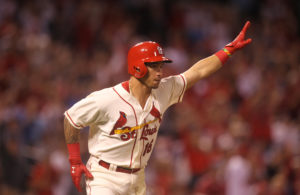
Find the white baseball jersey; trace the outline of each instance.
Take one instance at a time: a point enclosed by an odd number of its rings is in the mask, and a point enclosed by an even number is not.
[[[65,116],[74,127],[78,129],[88,126],[90,127],[88,145],[90,154],[110,163],[120,166],[130,168],[144,168],[152,152],[157,136],[162,117],[167,108],[173,104],[181,101],[186,88],[186,80],[183,74],[172,76],[162,79],[158,89],[153,89],[143,109],[136,98],[130,93],[128,80],[113,87],[100,90],[92,93],[72,106],[70,109],[65,112]]]

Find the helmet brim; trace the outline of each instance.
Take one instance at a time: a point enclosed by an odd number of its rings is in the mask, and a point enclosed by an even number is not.
[[[156,56],[154,57],[145,59],[144,62],[145,63],[146,63],[149,62],[147,63],[159,62],[172,63],[173,61],[172,60],[167,58],[163,56]]]

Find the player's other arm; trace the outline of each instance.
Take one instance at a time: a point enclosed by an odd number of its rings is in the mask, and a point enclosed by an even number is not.
[[[250,39],[244,40],[246,32],[250,25],[250,21],[247,21],[242,30],[236,38],[230,43],[224,47],[224,48],[213,55],[203,59],[197,62],[190,68],[185,72],[183,73],[187,81],[187,88],[189,88],[193,86],[196,82],[205,77],[211,74],[221,68],[222,66],[233,53],[248,44],[253,40]]]
[[[72,126],[69,122],[67,118],[65,118],[64,121],[64,129],[65,139],[66,141],[69,154],[69,161],[71,166],[70,169],[72,180],[74,184],[79,192],[81,191],[80,183],[81,177],[83,173],[89,178],[92,179],[93,177],[81,160],[80,151],[80,146],[79,142],[80,136],[80,130]]]
[[[80,137],[80,131],[72,126],[69,122],[67,118],[64,118],[64,128],[65,140],[67,144],[70,144],[79,143]]]

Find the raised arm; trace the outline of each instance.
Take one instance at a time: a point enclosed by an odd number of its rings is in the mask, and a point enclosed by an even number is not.
[[[187,82],[187,88],[189,88],[193,86],[196,82],[205,77],[211,74],[221,68],[222,66],[233,53],[248,44],[253,40],[250,39],[244,40],[246,32],[250,25],[250,21],[247,21],[243,28],[237,37],[231,43],[227,44],[224,48],[213,55],[203,59],[197,62],[190,68],[185,72],[183,74],[185,75]]]
[[[80,183],[81,177],[83,173],[89,178],[92,179],[93,177],[81,160],[80,151],[79,138],[80,140],[80,130],[75,128],[69,123],[68,119],[64,118],[64,132],[69,154],[69,161],[71,166],[70,169],[72,180],[74,184],[79,192],[81,191]]]

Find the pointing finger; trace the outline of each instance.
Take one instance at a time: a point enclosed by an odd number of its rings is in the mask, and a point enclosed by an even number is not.
[[[245,45],[246,45],[252,42],[252,39],[250,38],[248,39],[243,42],[244,44]]]
[[[247,29],[249,28],[251,24],[250,21],[247,21],[244,26],[242,30],[243,33],[246,33]]]
[[[248,39],[244,41],[239,42],[236,46],[236,48],[240,49],[241,48],[245,47],[247,44],[251,43],[252,39],[248,38],[250,39]]]

